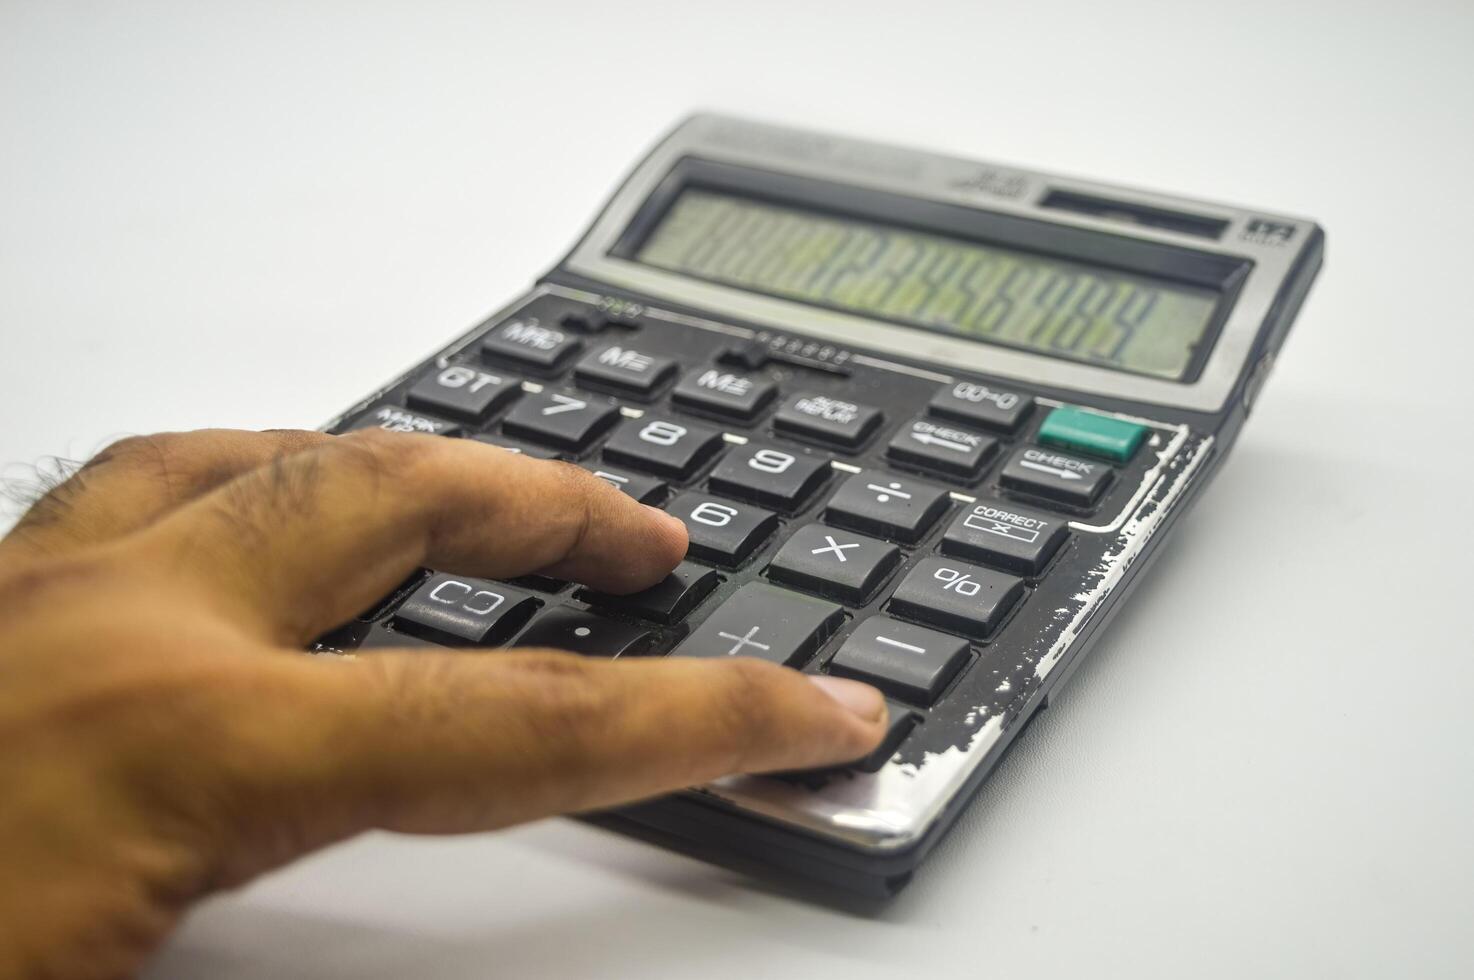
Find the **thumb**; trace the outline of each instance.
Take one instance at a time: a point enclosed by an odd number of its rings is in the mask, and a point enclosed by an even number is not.
[[[760,660],[671,658],[604,661],[562,653],[517,651],[490,653],[387,651],[347,661],[283,658],[273,668],[287,672],[284,696],[257,708],[277,717],[263,727],[280,734],[266,747],[258,737],[243,801],[246,807],[293,811],[256,813],[251,818],[275,825],[287,818],[303,850],[371,828],[430,833],[488,830],[555,814],[607,807],[697,784],[726,774],[804,769],[853,761],[873,750],[883,738],[886,710],[880,692],[856,681],[807,675]],[[267,866],[292,855],[260,855]]]

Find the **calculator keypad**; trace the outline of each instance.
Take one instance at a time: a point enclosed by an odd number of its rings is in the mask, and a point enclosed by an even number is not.
[[[1103,524],[1150,464],[1139,450],[1154,434],[1152,426],[1067,405],[1038,412],[1032,395],[970,380],[930,386],[914,377],[871,378],[867,368],[815,374],[793,360],[809,356],[804,345],[707,338],[691,327],[657,329],[639,306],[592,308],[547,295],[398,387],[344,427],[468,436],[517,453],[571,460],[639,502],[661,507],[687,525],[688,557],[661,582],[635,595],[613,595],[527,575],[507,585],[441,573],[407,584],[340,644],[368,649],[398,645],[548,646],[606,658],[661,653],[706,657],[754,656],[806,670],[868,680],[888,695],[889,731],[877,751],[846,768],[873,772],[924,731],[955,685],[978,695],[969,671],[1008,678],[1018,647],[1047,631],[1055,607],[1034,594],[1081,572],[1071,542],[1070,519]]]

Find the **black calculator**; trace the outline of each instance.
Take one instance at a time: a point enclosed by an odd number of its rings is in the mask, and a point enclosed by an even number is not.
[[[716,859],[769,867],[867,894],[891,894],[908,880],[1011,744],[1080,661],[1222,461],[1249,413],[1322,262],[1324,233],[1311,221],[703,113],[683,121],[634,169],[571,252],[526,294],[330,423],[334,433],[369,427],[479,440],[515,452],[576,463],[640,501],[665,508],[689,527],[690,553],[665,581],[638,595],[612,596],[541,577],[499,583],[427,570],[363,621],[322,641],[338,651],[386,645],[553,646],[592,656],[746,656],[872,683],[888,696],[889,732],[879,751],[851,766],[824,772],[734,777],[606,815],[606,821]]]

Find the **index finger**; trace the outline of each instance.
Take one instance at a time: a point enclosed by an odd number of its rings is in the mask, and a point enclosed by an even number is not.
[[[241,476],[180,509],[127,543],[144,551],[151,567],[168,568],[199,588],[218,609],[271,639],[301,642],[343,622],[382,597],[418,566],[501,579],[537,571],[582,582],[605,591],[632,592],[656,583],[681,560],[688,544],[684,524],[660,511],[641,504],[576,465],[534,459],[470,440],[368,431],[341,437]]]

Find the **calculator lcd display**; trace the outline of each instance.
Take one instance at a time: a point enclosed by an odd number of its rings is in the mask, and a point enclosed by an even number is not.
[[[1169,380],[1181,380],[1189,370],[1213,320],[1220,294],[1214,290],[891,225],[834,215],[691,186],[680,193],[637,250],[638,262],[700,279],[908,325]]]

